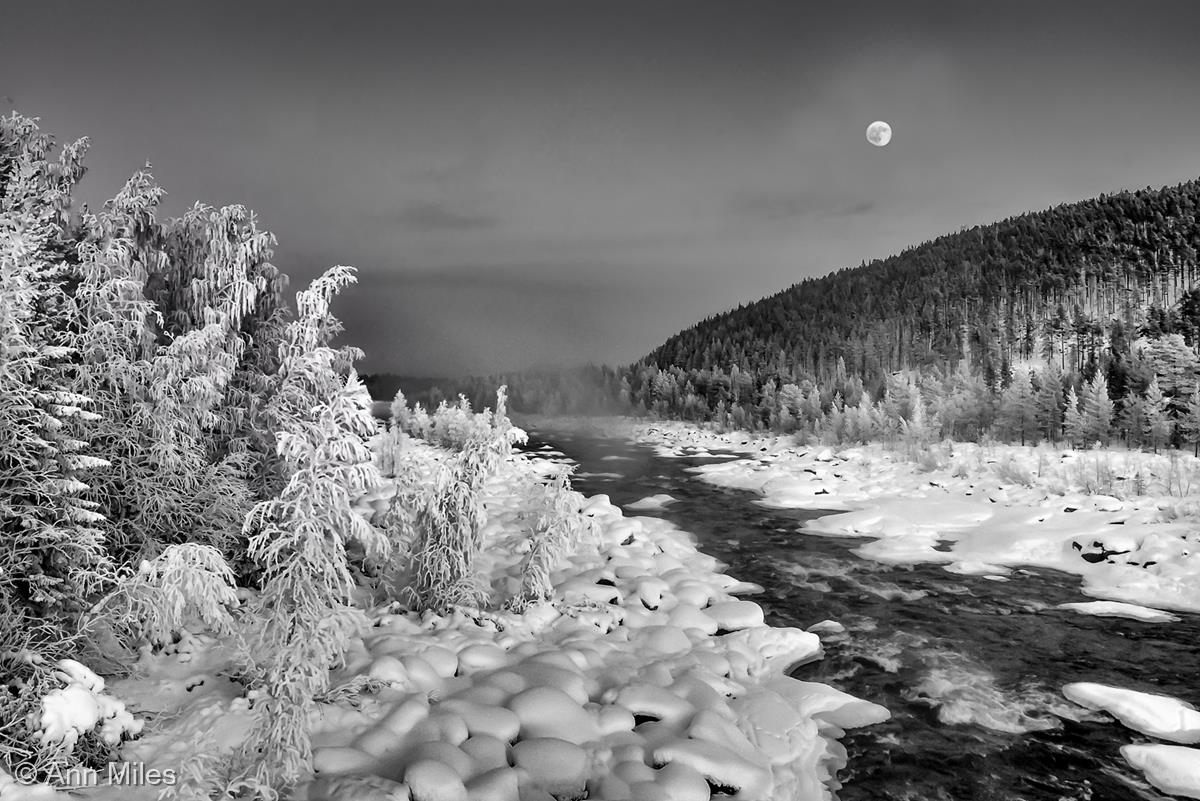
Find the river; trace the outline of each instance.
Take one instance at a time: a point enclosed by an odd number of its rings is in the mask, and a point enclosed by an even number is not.
[[[1154,624],[1118,618],[1098,618],[1053,608],[1058,603],[1083,600],[1077,577],[1043,569],[1016,570],[1004,581],[952,574],[935,565],[888,566],[861,559],[850,552],[861,540],[798,533],[801,524],[821,512],[768,509],[756,503],[756,495],[706,484],[686,470],[715,458],[660,458],[648,446],[564,429],[530,431],[527,452],[552,456],[557,450],[579,466],[572,485],[586,495],[606,493],[616,505],[626,505],[653,494],[666,493],[678,500],[660,511],[626,513],[661,516],[694,535],[701,549],[727,563],[730,575],[762,585],[766,592],[753,598],[764,607],[769,624],[805,628],[829,619],[845,627],[841,633],[822,632],[824,659],[794,669],[795,677],[825,683],[889,708],[891,721],[847,734],[848,766],[839,775],[841,801],[943,801],[1121,801],[1170,798],[1153,789],[1119,754],[1121,744],[1153,741],[1100,714],[1079,708],[1062,698],[1061,686],[1074,681],[1093,681],[1197,701],[1197,669],[1200,665],[1200,616],[1183,614],[1180,623]]]

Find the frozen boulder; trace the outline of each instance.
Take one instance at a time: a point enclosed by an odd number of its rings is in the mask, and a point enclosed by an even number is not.
[[[1148,744],[1133,744],[1121,747],[1121,754],[1131,766],[1143,772],[1150,784],[1166,794],[1188,798],[1200,799],[1200,749],[1174,745]]]
[[[516,715],[520,722],[520,735],[521,739],[544,738],[557,738],[571,743],[578,744],[599,739],[599,730],[595,721],[579,703],[560,690],[549,687],[535,687],[518,694],[509,701],[509,707]]]
[[[1063,694],[1071,701],[1087,708],[1102,710],[1110,714],[1126,726],[1147,735],[1172,742],[1188,744],[1200,743],[1200,713],[1189,703],[1167,696],[1142,692],[1093,683],[1074,683],[1063,686]]]
[[[583,798],[590,765],[587,753],[576,744],[557,738],[534,738],[520,741],[513,746],[513,757],[517,767],[529,772],[533,784],[557,798]]]

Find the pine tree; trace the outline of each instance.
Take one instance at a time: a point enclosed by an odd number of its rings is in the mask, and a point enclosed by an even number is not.
[[[1036,434],[1038,419],[1038,409],[1029,371],[1020,370],[1015,373],[1011,382],[1001,395],[999,411],[997,417],[997,427],[1006,438],[1019,438],[1022,445],[1026,444],[1026,439]]]
[[[1200,457],[1200,388],[1192,393],[1188,399],[1184,410],[1184,414],[1179,421],[1180,427],[1186,440],[1194,445],[1194,455]]]
[[[1147,390],[1145,400],[1145,412],[1144,431],[1155,452],[1169,440],[1173,425],[1167,398],[1163,394],[1159,386],[1157,377],[1150,382]]]
[[[1058,440],[1062,433],[1064,406],[1062,376],[1056,362],[1051,361],[1039,375],[1039,383],[1036,399],[1036,411],[1038,428],[1045,438],[1053,442]]]
[[[1130,389],[1122,401],[1120,413],[1118,419],[1118,426],[1124,432],[1127,446],[1139,446],[1143,443],[1147,427],[1146,406],[1145,399]]]
[[[1080,409],[1080,404],[1073,385],[1067,391],[1065,402],[1064,435],[1067,441],[1073,446],[1077,447],[1086,441],[1087,431],[1083,414]]]
[[[1108,394],[1107,378],[1102,371],[1097,371],[1087,385],[1082,401],[1082,413],[1084,425],[1084,445],[1096,442],[1107,444],[1109,440],[1113,416],[1113,404]]]

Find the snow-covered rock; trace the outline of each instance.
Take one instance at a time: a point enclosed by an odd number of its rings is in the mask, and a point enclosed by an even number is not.
[[[1200,799],[1200,749],[1174,745],[1146,744],[1133,744],[1120,747],[1121,754],[1131,766],[1142,771],[1150,783],[1161,791],[1170,795],[1196,799]]]
[[[1128,727],[1147,735],[1177,743],[1200,743],[1200,713],[1189,703],[1167,696],[1124,689],[1096,683],[1074,683],[1063,686],[1063,695],[1075,703],[1090,709],[1103,710]]]
[[[1134,604],[1112,601],[1090,601],[1059,604],[1057,608],[1071,610],[1087,615],[1102,617],[1120,617],[1140,620],[1146,622],[1166,623],[1179,621],[1179,617],[1164,611]]]

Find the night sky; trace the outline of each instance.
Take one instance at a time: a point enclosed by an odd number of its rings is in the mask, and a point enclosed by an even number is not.
[[[5,3],[0,15],[0,110],[18,109],[63,141],[87,134],[94,141],[80,198],[97,205],[147,160],[168,194],[164,212],[177,215],[194,202],[249,205],[279,238],[274,263],[292,276],[295,290],[332,263],[355,265],[361,278],[335,305],[351,341],[368,351],[362,370],[447,375],[637,359],[681,327],[813,276],[891,254],[942,233],[1119,189],[1174,184],[1200,175],[1200,1],[927,2],[630,0],[523,2],[69,2]],[[869,145],[863,131],[876,118],[891,122],[895,137],[886,148]]]

